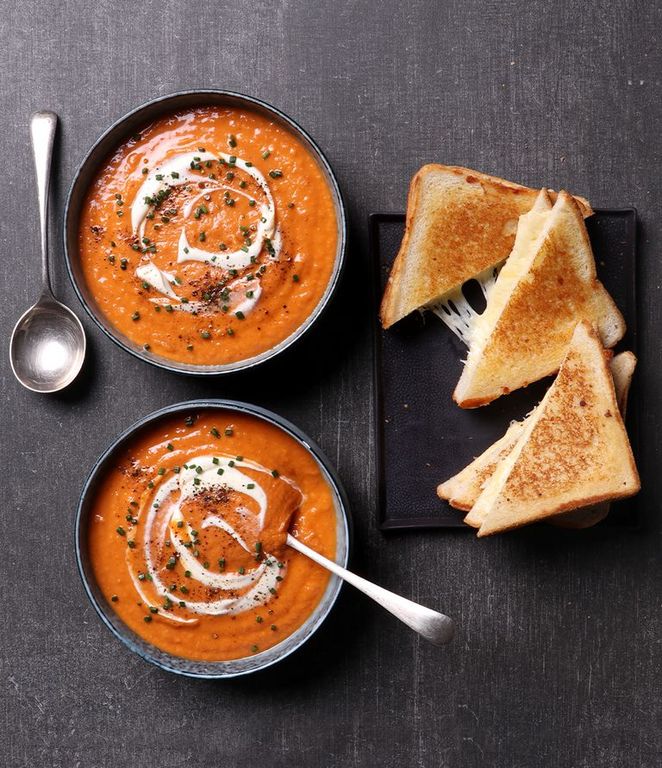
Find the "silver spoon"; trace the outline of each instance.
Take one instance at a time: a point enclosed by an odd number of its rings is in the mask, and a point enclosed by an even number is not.
[[[48,210],[51,162],[54,139],[57,125],[57,116],[50,112],[37,112],[31,119],[31,134],[37,181],[41,237],[42,277],[42,290],[38,301],[20,317],[14,328],[10,343],[10,360],[13,372],[20,383],[31,391],[45,393],[58,391],[72,382],[80,370],[85,356],[86,340],[83,328],[79,320],[70,309],[55,299],[50,283],[48,252]]]
[[[393,593],[349,571],[321,555],[288,533],[286,542],[289,546],[338,576],[371,598],[434,645],[444,645],[452,639],[454,632],[454,622],[447,616],[439,613]]]

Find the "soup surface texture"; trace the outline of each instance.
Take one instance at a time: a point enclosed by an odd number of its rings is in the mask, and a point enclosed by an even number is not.
[[[79,231],[79,253],[84,279],[99,309],[120,333],[156,356],[194,365],[220,365],[250,359],[286,340],[309,318],[326,293],[337,260],[338,224],[332,191],[315,157],[290,130],[256,111],[225,108],[203,107],[158,119],[121,145],[102,167],[84,202]]]
[[[328,572],[284,545],[287,530],[328,557],[334,558],[336,547],[336,516],[333,493],[313,456],[283,430],[255,416],[224,410],[206,410],[196,413],[174,415],[141,431],[115,460],[97,488],[89,518],[89,551],[93,574],[103,594],[125,623],[146,641],[171,654],[194,660],[221,661],[254,655],[282,641],[303,624],[321,600],[328,583]]]

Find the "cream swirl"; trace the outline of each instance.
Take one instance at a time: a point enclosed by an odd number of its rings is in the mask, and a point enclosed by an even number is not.
[[[237,157],[221,152],[198,151],[179,154],[150,170],[137,192],[131,206],[131,221],[134,236],[143,240],[147,218],[155,204],[166,197],[171,188],[204,181],[207,185],[198,194],[188,199],[182,209],[184,220],[189,219],[197,202],[202,198],[209,199],[209,194],[220,191],[244,198],[253,206],[256,202],[253,197],[244,191],[215,180],[209,181],[198,173],[203,164],[219,162],[233,169],[238,169],[253,179],[263,194],[264,200],[259,204],[257,225],[249,244],[235,251],[214,251],[191,245],[187,237],[185,225],[181,228],[177,250],[177,263],[201,262],[228,272],[245,270],[255,263],[265,247],[270,260],[278,260],[282,246],[281,232],[276,220],[276,208],[269,184],[262,173],[249,162]],[[178,282],[176,275],[160,269],[149,259],[136,269],[136,276],[162,294],[166,299],[180,302],[181,298],[173,286]],[[245,314],[254,308],[261,292],[260,282],[257,276],[254,280],[255,290],[247,303],[243,298],[235,310]],[[201,302],[190,302],[174,305],[181,309],[191,312],[198,312],[210,308]],[[162,299],[151,299],[155,303],[164,303]]]
[[[268,496],[258,481],[241,470],[245,468],[264,474],[271,472],[257,463],[229,456],[202,455],[189,460],[177,474],[173,474],[159,485],[156,492],[145,497],[139,519],[142,529],[142,557],[146,570],[138,570],[131,550],[127,550],[127,563],[134,586],[144,602],[151,606],[155,598],[164,600],[167,606],[173,600],[173,590],[164,581],[163,566],[155,561],[155,547],[162,552],[164,547],[173,553],[164,568],[173,569],[177,563],[192,583],[207,590],[209,594],[225,592],[230,595],[208,601],[194,600],[181,601],[189,613],[211,615],[237,614],[267,603],[275,596],[286,571],[286,566],[266,551],[256,558],[254,569],[217,572],[209,569],[209,563],[202,564],[192,550],[196,543],[197,533],[186,519],[183,510],[185,504],[206,491],[233,491],[252,501],[257,512],[242,504],[235,509],[242,523],[243,534],[218,514],[207,514],[201,522],[201,529],[215,528],[222,531],[248,553],[255,554],[246,540],[246,533],[257,538],[264,528],[268,507]],[[185,618],[170,611],[159,611],[162,617],[181,623],[195,622],[195,618]],[[148,580],[155,595],[150,596],[145,587]]]

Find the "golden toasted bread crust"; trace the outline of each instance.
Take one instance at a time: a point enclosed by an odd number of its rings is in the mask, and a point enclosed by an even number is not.
[[[495,474],[475,504],[483,516],[478,536],[483,536],[510,529],[568,511],[613,499],[627,497],[638,492],[640,483],[632,452],[618,407],[612,379],[600,340],[591,325],[584,321],[577,326],[571,346],[555,381],[539,407],[532,429],[524,432],[513,452],[515,460],[507,474],[501,477],[499,485],[494,484]]]
[[[481,272],[502,262],[508,255],[513,244],[518,217],[532,208],[539,191],[499,178],[461,167],[430,164],[420,169],[412,179],[408,197],[405,234],[399,251],[394,261],[380,308],[382,327],[387,328],[413,311],[428,305]],[[576,198],[585,216],[593,214],[590,205],[582,198]],[[553,202],[557,195],[549,190]]]
[[[440,484],[437,489],[437,495],[442,499],[447,500],[452,507],[469,513],[484,484],[491,476],[499,462],[509,454],[519,438],[523,429],[524,422],[513,422],[509,427],[504,436],[490,446],[470,464],[457,474],[445,482]],[[464,521],[472,525],[471,519]]]
[[[635,355],[629,351],[625,351],[614,357],[609,364],[614,383],[616,398],[621,416],[625,421],[628,395],[637,360]],[[610,508],[610,502],[605,502],[594,506],[571,511],[550,518],[547,522],[558,527],[574,529],[584,529],[595,525],[606,517]]]
[[[509,454],[518,440],[526,424],[526,420],[511,424],[503,437],[490,446],[470,464],[454,476],[438,486],[437,493],[440,498],[447,500],[452,507],[468,513],[464,521],[468,525],[479,528],[482,520],[470,513],[486,482],[491,477],[499,463]],[[619,409],[624,419],[626,410],[628,392],[636,364],[636,358],[632,352],[626,351],[612,358],[611,353],[605,349],[605,358],[609,363]],[[583,508],[552,517],[546,522],[561,527],[579,529],[593,526],[607,515],[609,510],[609,503],[605,503],[592,507]]]
[[[485,343],[471,349],[453,398],[462,408],[475,408],[486,404],[501,396],[558,371],[578,321],[585,319],[598,326],[604,344],[611,346],[621,338],[625,330],[625,323],[613,300],[597,277],[591,246],[580,208],[570,194],[562,191],[553,210],[548,215],[549,226],[536,245],[535,257],[530,264],[524,260],[517,262],[520,274],[508,276],[517,280]],[[503,275],[504,285],[509,260],[491,296],[495,297]]]

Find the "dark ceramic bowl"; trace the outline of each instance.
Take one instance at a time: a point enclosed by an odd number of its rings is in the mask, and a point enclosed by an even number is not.
[[[90,316],[106,335],[131,354],[163,369],[197,375],[217,375],[247,369],[272,358],[292,345],[314,324],[328,304],[338,285],[345,258],[346,236],[346,216],[344,204],[336,178],[326,158],[314,140],[293,120],[275,107],[255,98],[232,92],[210,89],[180,92],[153,100],[132,111],[116,122],[97,140],[84,159],[75,176],[69,193],[65,211],[64,244],[68,272],[79,299]],[[103,315],[85,281],[79,261],[78,230],[81,212],[87,193],[101,166],[118,146],[146,124],[164,115],[198,106],[218,106],[250,109],[263,115],[284,127],[296,136],[316,160],[322,171],[333,196],[338,224],[338,241],[333,272],[325,291],[317,306],[305,321],[288,337],[273,347],[255,356],[223,365],[196,365],[170,360],[145,350],[114,328]]]
[[[166,407],[143,418],[121,434],[96,462],[82,490],[75,521],[75,544],[77,563],[86,593],[105,625],[130,649],[146,660],[165,670],[190,677],[216,679],[235,677],[266,668],[283,659],[301,647],[326,618],[335,602],[342,583],[338,577],[331,575],[325,593],[313,612],[302,626],[274,647],[246,658],[214,662],[195,661],[176,656],[163,651],[141,638],[120,619],[102,593],[95,580],[89,557],[88,546],[89,515],[98,484],[117,456],[140,431],[173,414],[194,412],[204,409],[216,409],[229,410],[254,416],[278,427],[307,449],[318,465],[332,492],[336,514],[336,562],[343,566],[347,566],[350,535],[347,498],[336,475],[319,448],[304,434],[285,419],[257,406],[230,400],[194,400]]]

